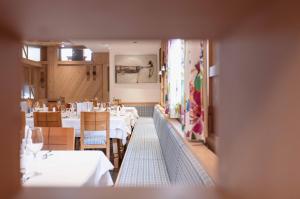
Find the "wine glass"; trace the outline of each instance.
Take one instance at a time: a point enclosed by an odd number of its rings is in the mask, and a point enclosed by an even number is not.
[[[31,129],[31,135],[29,132],[28,136],[31,136],[31,144],[27,144],[27,149],[33,153],[34,157],[34,160],[37,156],[38,152],[40,152],[43,147],[43,135],[42,128],[36,127]]]

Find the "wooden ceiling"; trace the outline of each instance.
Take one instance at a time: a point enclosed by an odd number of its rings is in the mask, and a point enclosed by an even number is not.
[[[13,0],[4,0],[0,2],[0,26],[10,30],[24,40],[35,40],[55,42],[67,39],[153,39],[174,38],[178,37],[187,38],[212,38],[221,36],[225,34],[247,17],[263,7],[269,1],[249,0],[229,0],[225,1],[215,0],[174,0],[170,1],[152,0],[126,0],[118,1],[96,0],[30,0],[23,1]]]

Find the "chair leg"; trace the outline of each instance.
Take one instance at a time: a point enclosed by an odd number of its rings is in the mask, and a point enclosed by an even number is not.
[[[113,149],[113,160],[114,166],[115,168],[119,168],[120,160],[119,152],[117,151],[119,151],[118,148],[118,139],[112,139]]]
[[[109,160],[110,160],[110,139],[107,143],[106,148],[106,155]]]
[[[120,166],[123,159],[124,151],[124,146],[123,148],[122,140],[118,139],[117,142],[118,153],[119,159],[119,166]]]

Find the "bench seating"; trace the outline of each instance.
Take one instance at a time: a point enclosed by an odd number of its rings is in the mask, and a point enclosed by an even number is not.
[[[153,118],[140,118],[137,122],[123,161],[116,184],[116,186],[153,186],[158,187],[172,185],[196,185],[211,186],[214,184],[212,180],[208,175],[199,162],[184,143],[183,139],[168,123],[164,116],[160,111],[158,107],[156,107],[153,114]]]

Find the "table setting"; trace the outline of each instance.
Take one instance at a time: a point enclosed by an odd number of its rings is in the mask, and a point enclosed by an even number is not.
[[[87,186],[91,187],[108,186],[113,186],[113,181],[109,172],[114,168],[110,161],[107,158],[102,151],[43,151],[43,133],[41,128],[32,128],[26,127],[24,139],[23,137],[22,141],[20,155],[20,171],[22,175],[21,180],[23,186],[46,187],[52,186],[53,187],[78,187]]]
[[[80,103],[71,103],[69,108],[67,108],[61,111],[62,123],[62,127],[67,127],[75,129],[75,136],[80,138],[80,112],[89,112],[96,111],[94,112],[110,111],[110,138],[114,138],[122,140],[123,145],[125,145],[127,141],[127,136],[131,134],[132,129],[134,126],[138,118],[138,114],[136,108],[132,107],[108,106],[104,103],[97,103],[97,107],[93,107],[92,102],[84,102]],[[34,123],[33,112],[26,113],[26,125],[30,127],[34,127]],[[36,111],[45,112],[43,111],[49,108],[43,106],[43,108],[39,109],[33,109]]]

